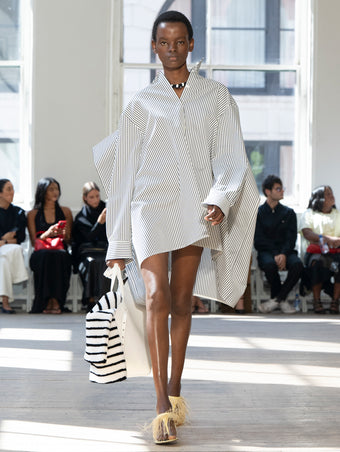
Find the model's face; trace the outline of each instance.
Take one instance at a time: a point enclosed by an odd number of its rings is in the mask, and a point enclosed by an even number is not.
[[[284,189],[280,184],[276,183],[275,183],[272,188],[271,190],[266,190],[266,192],[268,200],[275,201],[280,201],[284,196]]]
[[[48,187],[46,191],[45,197],[45,201],[51,201],[56,202],[59,198],[60,193],[59,190],[58,185],[54,182],[52,182]]]
[[[0,200],[4,202],[6,205],[6,203],[11,204],[13,201],[14,193],[14,189],[12,184],[9,180],[8,183],[7,181],[3,187],[2,193],[1,191],[0,194]]]
[[[186,60],[189,52],[193,51],[194,45],[194,41],[192,38],[189,42],[188,31],[186,25],[180,22],[161,22],[157,27],[156,41],[152,41],[152,46],[153,50],[159,57],[163,65],[164,70],[177,70],[186,65]]]
[[[100,193],[98,190],[94,189],[90,191],[84,198],[85,203],[91,207],[92,208],[97,208],[100,202]]]

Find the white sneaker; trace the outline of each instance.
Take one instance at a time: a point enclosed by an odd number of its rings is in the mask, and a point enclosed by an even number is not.
[[[279,305],[279,303],[274,299],[270,299],[270,300],[259,304],[258,306],[258,310],[262,313],[269,313],[276,309]]]
[[[282,312],[282,313],[289,314],[293,314],[297,312],[293,306],[287,301],[282,301],[280,304],[280,308]]]

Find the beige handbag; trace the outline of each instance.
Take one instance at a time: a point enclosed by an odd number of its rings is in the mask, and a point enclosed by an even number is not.
[[[113,268],[109,268],[105,271],[104,275],[111,278],[111,290],[116,280],[118,281],[118,290],[121,296],[121,301],[115,311],[115,318],[121,341],[123,347],[126,364],[127,374],[127,378],[142,376],[147,376],[151,370],[151,362],[146,330],[146,310],[145,305],[137,304],[133,298],[130,288],[128,278],[123,283],[122,272],[116,263]]]
[[[104,384],[122,381],[129,377],[146,376],[151,372],[151,362],[146,332],[146,313],[145,304],[137,304],[132,296],[128,279],[123,281],[122,272],[117,264],[112,268],[108,268],[104,274],[111,279],[111,292],[105,293],[86,316],[86,344],[84,358],[90,365],[89,379],[93,382]],[[118,281],[118,287],[115,286]]]

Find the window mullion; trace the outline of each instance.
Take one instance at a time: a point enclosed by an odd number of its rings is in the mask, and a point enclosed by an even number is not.
[[[108,97],[109,101],[108,110],[108,121],[107,128],[110,133],[117,128],[123,101],[123,71],[123,0],[118,0],[111,3],[111,13],[110,20],[111,20],[109,29],[110,33],[110,56],[108,66]]]

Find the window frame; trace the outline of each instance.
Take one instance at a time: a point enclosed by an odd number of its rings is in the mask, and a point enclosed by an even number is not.
[[[32,112],[32,53],[33,45],[32,40],[33,18],[31,1],[21,0],[20,5],[20,20],[21,28],[20,51],[21,58],[16,60],[0,60],[0,68],[9,68],[18,69],[20,74],[19,95],[20,114],[19,123],[19,155],[20,167],[18,175],[18,180],[20,180],[20,190],[15,187],[15,192],[14,203],[24,208],[28,208],[31,202],[32,196],[31,182],[32,176],[32,147],[31,138]]]

